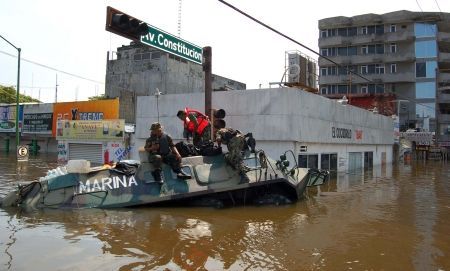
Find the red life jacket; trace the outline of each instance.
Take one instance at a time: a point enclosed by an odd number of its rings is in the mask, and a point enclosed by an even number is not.
[[[200,112],[196,110],[192,109],[186,107],[185,110],[186,117],[184,121],[184,126],[189,132],[194,133],[194,132],[198,134],[198,135],[202,135],[204,131],[204,130],[209,124],[209,120],[207,116]],[[197,129],[195,131],[195,123],[188,118],[189,114],[190,114],[192,113],[196,114],[197,121],[198,125]]]

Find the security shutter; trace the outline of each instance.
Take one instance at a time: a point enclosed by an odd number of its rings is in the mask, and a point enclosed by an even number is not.
[[[69,151],[68,149],[69,156],[69,160],[71,160],[82,159],[87,160],[93,163],[103,164],[102,145],[100,144],[91,144],[73,143],[69,143]]]

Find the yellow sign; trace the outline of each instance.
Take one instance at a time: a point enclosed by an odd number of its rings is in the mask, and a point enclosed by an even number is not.
[[[57,126],[56,136],[58,140],[75,139],[109,140],[122,140],[124,136],[124,128],[125,124],[124,120],[102,120],[96,121],[92,120],[88,121],[78,120],[71,121],[67,120],[60,120]]]

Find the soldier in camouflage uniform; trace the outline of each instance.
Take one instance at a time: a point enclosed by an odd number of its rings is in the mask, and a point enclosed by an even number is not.
[[[192,177],[185,174],[181,169],[181,157],[173,142],[172,138],[167,134],[162,131],[162,127],[160,123],[157,122],[152,124],[150,129],[151,131],[150,137],[146,140],[145,149],[149,154],[149,162],[153,164],[154,170],[152,174],[156,182],[162,183],[163,181],[161,175],[162,170],[161,167],[163,162],[168,164],[177,175],[178,178],[182,179],[186,179]]]
[[[243,164],[242,149],[243,149],[245,140],[243,135],[239,132],[231,128],[220,128],[216,133],[216,140],[219,146],[223,143],[227,145],[228,151],[225,155],[226,161],[233,167],[239,171],[241,178],[241,183],[250,181],[245,173],[248,168]]]

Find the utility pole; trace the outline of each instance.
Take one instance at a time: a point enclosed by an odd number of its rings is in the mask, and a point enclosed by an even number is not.
[[[209,46],[205,47],[203,47],[203,70],[205,74],[205,115],[208,116],[212,124],[214,123],[212,111],[212,48]],[[213,131],[213,125],[211,125],[211,139],[213,140],[214,135]]]
[[[58,89],[58,78],[56,73],[56,77],[55,92],[55,103],[57,103],[57,99]]]
[[[203,48],[203,70],[205,74],[205,113],[212,121],[212,66],[212,48],[209,46]]]
[[[16,113],[15,120],[16,140],[16,147],[18,147],[20,143],[19,127],[19,101],[20,81],[20,68],[21,52],[21,48],[19,48],[14,45],[2,36],[0,34],[0,37],[13,47],[18,51],[18,61],[17,76],[17,80],[16,99]]]

